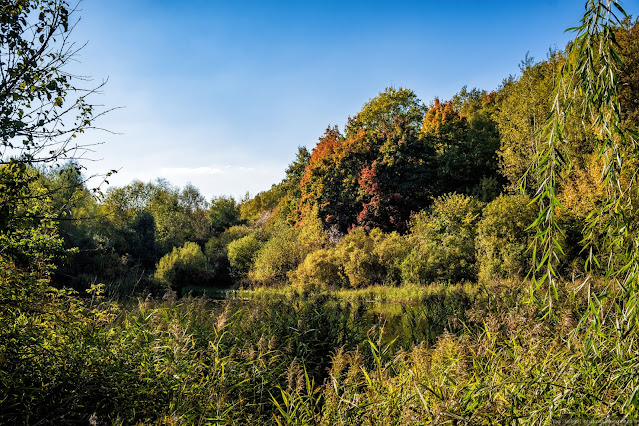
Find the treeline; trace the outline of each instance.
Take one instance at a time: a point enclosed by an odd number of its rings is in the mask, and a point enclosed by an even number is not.
[[[536,62],[528,56],[522,63],[519,77],[508,77],[495,92],[464,88],[449,101],[435,100],[427,106],[410,89],[388,88],[365,104],[359,112],[349,119],[343,132],[330,125],[311,152],[302,146],[286,171],[286,177],[269,190],[238,202],[226,196],[207,201],[192,184],[180,190],[161,179],[151,183],[134,182],[122,188],[109,189],[103,199],[96,202],[82,181],[75,163],[46,173],[39,173],[32,184],[46,189],[48,209],[55,212],[67,252],[66,261],[58,261],[54,282],[80,290],[101,281],[119,295],[144,289],[161,294],[168,286],[180,295],[190,287],[227,287],[233,284],[266,285],[289,283],[303,290],[387,284],[472,281],[524,277],[530,270],[533,231],[527,229],[537,215],[534,197],[539,178],[528,171],[544,139],[539,135],[551,108],[554,82],[566,60],[564,53],[551,51],[546,61]],[[577,160],[563,172],[557,192],[564,208],[559,213],[564,231],[563,254],[555,266],[573,274],[581,272],[587,254],[600,252],[600,242],[583,234],[586,216],[594,210],[606,188],[600,179],[602,165],[595,147],[597,123],[584,123],[577,118],[565,128],[566,150]],[[635,129],[639,122],[638,59],[637,21],[626,20],[616,31],[623,63],[620,75],[624,126]]]

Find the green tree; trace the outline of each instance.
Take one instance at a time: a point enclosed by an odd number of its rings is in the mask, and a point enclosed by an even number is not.
[[[211,235],[211,219],[209,213],[209,204],[197,188],[188,182],[182,189],[179,195],[179,204],[183,212],[185,228],[185,240],[196,242],[202,247],[207,242]]]
[[[0,166],[0,202],[4,202],[0,209],[3,215],[0,220],[2,227],[0,231],[0,257],[6,257],[9,263],[33,272],[40,270],[47,273],[53,268],[52,259],[57,255],[63,254],[63,243],[58,232],[57,224],[53,219],[53,213],[54,207],[46,188],[35,184],[40,175],[36,170],[23,164],[15,163]]]
[[[302,218],[302,213],[300,209],[300,204],[302,195],[301,186],[301,181],[310,162],[310,154],[306,147],[300,146],[294,160],[288,166],[285,172],[286,174],[280,186],[284,192],[284,194],[278,204],[277,208],[279,216],[286,219],[291,224],[298,223]]]
[[[286,174],[282,184],[285,191],[293,193],[293,195],[299,197],[299,186],[302,178],[310,161],[310,154],[306,147],[300,146],[293,162],[289,164],[285,172]]]
[[[140,211],[146,209],[157,188],[152,182],[144,183],[138,180],[135,180],[128,185],[121,187],[111,187],[107,190],[106,195],[102,203],[110,218],[116,225],[120,225],[124,223]]]
[[[551,99],[554,81],[561,65],[564,60],[561,54],[555,54],[546,62],[535,63],[533,58],[527,55],[520,65],[521,75],[517,78],[511,77],[505,80],[499,92],[501,98],[500,107],[496,115],[501,137],[501,142],[499,153],[502,174],[508,179],[511,188],[516,188],[525,174],[542,141],[538,133],[542,127],[550,111]]]
[[[84,148],[75,142],[76,136],[89,128],[96,115],[94,106],[88,103],[87,98],[98,89],[90,90],[74,85],[83,79],[74,78],[66,69],[79,52],[68,39],[73,25],[70,19],[70,9],[66,0],[9,0],[0,5],[0,61],[2,65],[2,81],[0,85],[0,164],[15,162],[32,165],[39,164],[52,164],[71,158]]]
[[[153,216],[156,224],[158,246],[162,254],[168,253],[172,248],[181,246],[188,241],[193,241],[203,246],[211,236],[211,224],[208,212],[208,203],[195,187],[188,185],[181,190],[169,184],[166,180],[158,179],[151,187],[150,197],[145,207]]]
[[[233,226],[238,225],[242,222],[240,217],[241,213],[238,205],[233,197],[214,197],[211,202],[208,214],[211,222],[212,234],[219,235],[225,230]]]
[[[402,122],[407,123],[408,127],[415,131],[419,130],[423,116],[427,109],[414,92],[410,89],[389,87],[365,104],[360,111],[355,117],[350,118],[345,130],[347,137],[353,136],[360,130],[364,130],[369,133],[374,134],[379,134],[392,133],[396,122]]]
[[[489,179],[499,179],[498,173],[497,151],[499,147],[499,133],[489,111],[493,103],[492,98],[485,94],[479,99],[440,102],[436,98],[424,117],[421,132],[427,146],[432,146],[436,152],[435,168],[437,175],[433,191],[438,195],[454,192],[468,194],[479,194],[485,181]],[[463,115],[454,104],[459,102],[468,115]]]

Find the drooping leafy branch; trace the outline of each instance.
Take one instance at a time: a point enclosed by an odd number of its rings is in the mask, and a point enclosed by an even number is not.
[[[602,164],[601,183],[606,187],[604,199],[587,216],[584,231],[586,246],[589,252],[586,270],[603,262],[602,253],[606,256],[607,278],[615,279],[626,292],[627,306],[634,305],[634,291],[639,275],[639,241],[633,220],[633,199],[637,190],[635,171],[637,148],[634,132],[622,125],[619,76],[621,64],[615,32],[627,14],[617,0],[588,0],[580,25],[568,30],[577,33],[566,52],[567,60],[557,77],[550,115],[541,133],[546,143],[542,145],[528,172],[536,175],[538,184],[535,199],[540,207],[539,214],[532,226],[537,229],[533,254],[535,267],[533,271],[537,288],[547,283],[548,293],[556,293],[559,274],[557,267],[563,252],[562,239],[564,235],[558,217],[564,209],[558,195],[564,173],[574,160],[568,153],[565,132],[568,119],[577,116],[595,136],[596,151]],[[590,243],[600,233],[604,243],[597,254]],[[552,297],[547,300],[552,305]]]

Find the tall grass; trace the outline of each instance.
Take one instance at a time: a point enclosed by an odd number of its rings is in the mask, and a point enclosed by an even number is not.
[[[530,303],[527,295],[513,287],[490,288],[490,296],[478,302],[468,313],[468,322],[463,331],[455,334],[446,331],[440,334],[434,347],[419,344],[407,349],[393,350],[391,346],[368,340],[372,362],[366,362],[360,351],[338,351],[333,355],[329,377],[320,391],[284,394],[280,402],[288,407],[313,398],[321,403],[304,402],[308,406],[321,407],[311,415],[317,424],[494,424],[529,423],[542,424],[566,421],[582,421],[627,420],[637,416],[638,377],[636,373],[639,362],[636,340],[623,341],[615,331],[614,310],[594,319],[588,312],[588,294],[572,292],[562,286],[561,302],[554,316],[548,316],[543,308]],[[285,417],[281,409],[281,416],[289,423],[302,423],[310,417],[306,411],[296,410],[300,418]],[[590,333],[589,321],[601,323],[600,333]]]
[[[362,292],[300,296],[291,293],[281,297],[220,301],[198,298],[158,301],[138,300],[131,304],[113,303],[96,298],[82,302],[75,296],[55,294],[37,311],[12,316],[3,311],[0,338],[0,423],[7,424],[372,424],[477,424],[546,423],[566,417],[598,420],[632,418],[637,415],[639,351],[634,335],[622,339],[616,328],[613,295],[600,301],[601,309],[589,311],[589,291],[560,287],[558,303],[552,314],[531,302],[526,283],[505,282],[481,288],[432,286],[416,297],[417,289]],[[370,303],[372,295],[394,303]],[[411,294],[410,304],[396,303]]]

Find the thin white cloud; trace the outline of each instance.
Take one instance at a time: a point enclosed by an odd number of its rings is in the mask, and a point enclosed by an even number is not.
[[[214,167],[197,167],[193,168],[185,167],[177,167],[173,168],[161,168],[161,175],[172,176],[186,176],[184,175],[193,176],[212,175],[216,175],[224,173],[224,170]]]
[[[254,172],[256,169],[253,167],[247,167],[241,166],[237,167],[227,166],[228,169],[232,169],[241,172]]]

